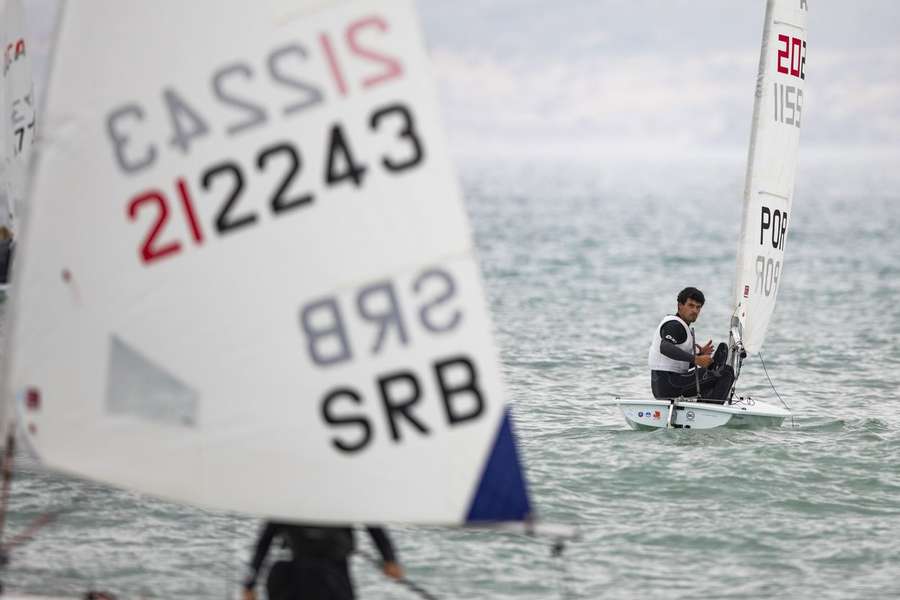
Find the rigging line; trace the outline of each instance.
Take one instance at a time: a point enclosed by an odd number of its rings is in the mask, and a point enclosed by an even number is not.
[[[701,394],[698,371],[699,367],[696,363],[697,354],[696,353],[697,344],[693,328],[690,329],[692,341],[692,360],[694,363],[694,370],[697,398],[698,402],[701,398]]]
[[[8,556],[11,550],[32,540],[40,529],[54,521],[61,513],[59,512],[49,512],[38,516],[21,532],[16,535],[10,541],[0,545],[0,552]]]
[[[46,512],[37,516],[26,526],[24,530],[14,536],[10,541],[6,542],[0,543],[0,557],[9,559],[12,550],[18,547],[26,544],[34,539],[38,531],[53,522],[62,515],[73,512],[84,504],[86,500],[77,500],[64,508]]]
[[[10,489],[14,471],[15,449],[15,425],[11,422],[6,441],[2,465],[2,490],[0,490],[0,551],[2,551],[3,546],[2,542],[9,502]]]
[[[438,600],[437,597],[427,591],[414,582],[405,577],[398,579],[391,579],[396,583],[404,586],[427,600]],[[375,566],[380,569],[382,565],[382,561],[378,560],[375,556],[364,550],[358,549],[355,552],[366,559]]]
[[[785,407],[791,414],[791,418],[792,428],[796,428],[793,411],[787,403],[780,395],[774,385],[769,375],[761,352],[756,352],[759,357],[768,381],[775,394]]]
[[[73,512],[87,502],[84,500],[76,500],[64,508],[45,512],[32,519],[24,529],[7,542],[0,542],[0,566],[3,566],[3,561],[9,561],[12,550],[18,547],[24,545],[33,540],[38,532],[46,526],[52,523],[61,516]],[[6,511],[6,501],[4,501],[4,506],[0,510]]]
[[[568,560],[562,560],[562,556],[565,549],[565,540],[562,538],[558,538],[551,547],[551,557],[561,561],[559,568],[555,570],[557,574],[556,582],[559,593],[561,599],[565,600],[572,597],[570,590],[567,585],[571,578],[568,567]]]

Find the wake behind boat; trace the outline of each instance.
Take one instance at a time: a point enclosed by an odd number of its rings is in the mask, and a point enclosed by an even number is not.
[[[693,428],[778,426],[791,414],[788,408],[735,396],[735,389],[744,359],[761,349],[774,308],[783,273],[783,258],[795,181],[803,100],[803,83],[805,79],[807,2],[803,0],[769,0],[767,4],[755,98],[738,248],[734,300],[726,360],[715,365],[720,371],[725,368],[732,379],[730,391],[727,379],[722,386],[711,377],[704,381],[708,358],[700,363],[695,360],[711,352],[711,348],[704,348],[697,354],[689,317],[681,314],[684,299],[679,296],[679,314],[664,319],[660,332],[667,322],[675,322],[681,338],[669,338],[684,356],[673,359],[666,357],[651,344],[650,367],[654,374],[672,372],[680,386],[659,386],[654,378],[654,399],[616,399],[610,403],[619,407],[630,426],[636,429],[675,427]],[[690,377],[696,378],[696,389],[691,389]],[[702,306],[703,298],[701,293],[695,306]],[[696,395],[701,401],[680,397]],[[689,362],[696,368],[688,372]]]

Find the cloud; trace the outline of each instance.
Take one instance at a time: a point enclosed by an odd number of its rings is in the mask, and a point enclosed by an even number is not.
[[[645,54],[612,56],[576,55],[565,57],[551,55],[538,61],[530,57],[498,57],[480,52],[437,49],[433,53],[433,62],[453,143],[458,148],[502,149],[504,140],[511,151],[564,146],[567,139],[575,149],[588,145],[596,150],[632,148],[639,152],[664,154],[684,150],[699,152],[747,147],[759,50],[721,52],[707,56],[655,55]],[[803,146],[840,147],[848,145],[890,150],[900,138],[900,77],[886,77],[887,73],[900,74],[900,52],[890,55],[882,50],[862,49],[812,55],[805,90]]]
[[[668,2],[609,0],[573,1],[550,8],[534,0],[496,0],[483,8],[464,0],[451,4],[423,1],[419,4],[434,59],[450,136],[457,154],[494,152],[542,154],[557,148],[564,153],[592,152],[611,155],[633,152],[638,155],[745,153],[749,132],[762,22],[762,6],[754,3],[723,3],[717,0],[672,0]],[[900,43],[895,33],[900,25],[900,4],[886,0],[858,3],[818,0],[811,10],[808,76],[805,86],[803,152],[807,154],[894,157],[900,152]]]
[[[541,61],[499,60],[479,54],[465,54],[440,50],[433,52],[433,61],[453,140],[465,145],[478,145],[477,138],[505,139],[520,149],[524,143],[535,146],[562,145],[566,141],[613,149],[650,147],[671,149],[678,147],[745,144],[749,130],[755,61],[739,54],[717,56],[713,62],[698,59],[672,60],[664,56],[625,56],[615,60],[593,56],[560,60],[552,58]]]
[[[456,154],[511,153],[593,153],[617,156],[633,153],[635,157],[746,152],[762,22],[761,5],[710,0],[672,0],[664,3],[638,0],[576,0],[551,6],[537,0],[495,0],[491,2],[421,0],[418,4],[432,56],[450,141]],[[872,0],[863,4],[818,0],[810,16],[809,76],[805,84],[803,153],[837,153],[850,147],[856,153],[897,156],[900,146],[900,41],[895,35],[900,21],[900,2]],[[31,32],[37,96],[41,100],[48,68],[50,40],[59,0],[26,0],[26,16]]]

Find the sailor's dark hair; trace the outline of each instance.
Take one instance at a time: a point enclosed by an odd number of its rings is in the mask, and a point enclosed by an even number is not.
[[[686,287],[678,294],[677,298],[678,304],[685,304],[688,299],[692,299],[701,305],[705,304],[705,298],[703,293],[698,289],[694,287]]]

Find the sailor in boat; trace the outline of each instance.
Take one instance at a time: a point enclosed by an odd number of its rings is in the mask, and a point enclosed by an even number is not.
[[[11,231],[5,226],[0,226],[0,284],[4,284],[8,282],[9,269],[12,261],[13,243],[13,236]]]
[[[651,388],[655,398],[693,397],[699,395],[701,400],[722,403],[727,399],[734,382],[734,370],[726,362],[728,353],[727,344],[721,342],[714,353],[711,339],[702,347],[696,344],[692,324],[697,320],[705,300],[703,293],[697,288],[687,287],[677,295],[677,314],[665,316],[654,332],[649,350],[648,361],[651,372]]]
[[[251,571],[244,584],[244,600],[256,600],[255,587],[260,568],[274,538],[278,535],[291,551],[293,560],[276,562],[269,571],[266,586],[269,600],[351,600],[355,597],[349,570],[348,558],[355,548],[354,531],[348,527],[316,527],[285,523],[267,522],[261,531],[250,567]],[[383,559],[382,567],[385,574],[397,580],[404,578],[403,570],[397,561],[393,545],[386,531],[379,527],[366,527]]]

